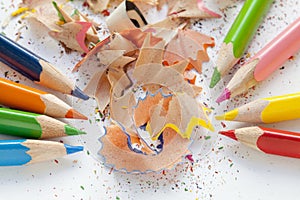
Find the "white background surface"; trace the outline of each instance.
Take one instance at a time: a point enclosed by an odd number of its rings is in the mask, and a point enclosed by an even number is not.
[[[185,199],[190,200],[205,199],[296,199],[300,194],[300,160],[262,154],[224,137],[219,136],[209,154],[196,163],[192,164],[188,162],[178,166],[174,170],[163,173],[151,173],[139,175],[132,175],[119,172],[112,172],[95,159],[93,154],[85,152],[52,161],[21,167],[0,167],[0,199],[119,199]],[[70,77],[77,81],[78,85],[82,88],[86,82],[85,72],[91,74],[88,67],[80,72],[72,74],[70,70],[81,58],[79,53],[66,54],[59,44],[48,36],[44,29],[24,21],[17,22],[20,19],[13,19],[6,28],[1,28],[3,32],[14,40],[19,28],[26,24],[21,30],[21,36],[20,43],[62,69]],[[300,56],[299,53],[292,59],[285,63],[284,68],[275,72],[272,76],[246,95],[220,105],[212,105],[215,109],[213,114],[221,114],[224,110],[228,110],[257,98],[299,92]],[[208,51],[212,61],[205,64],[203,70],[208,82],[211,76],[213,64],[216,58],[216,54],[225,35],[244,1],[221,1],[213,0],[209,2],[210,7],[222,15],[221,19],[200,20],[195,24],[194,28],[215,38],[216,46]],[[270,11],[260,27],[247,52],[252,55],[262,47],[289,24],[299,16],[300,4],[294,0],[276,0]],[[2,64],[0,64],[0,76],[4,77],[4,72],[8,71],[8,78],[41,89],[45,89],[34,84]],[[16,10],[18,2],[0,0],[0,25],[12,11]],[[280,128],[293,131],[299,131],[300,120],[292,121],[266,125],[266,126]],[[82,143],[82,139],[78,137],[69,137],[67,138],[57,138],[67,143],[76,145]],[[87,132],[95,138],[100,131],[99,127],[87,127]],[[228,129],[245,126],[250,124],[224,122]],[[75,99],[56,93],[55,94],[69,103],[81,104]],[[212,98],[216,98],[224,85],[218,84],[217,92],[212,90]],[[81,126],[86,123],[69,120],[75,125]],[[88,103],[93,111],[95,104],[91,99]],[[231,74],[224,79],[226,84]],[[216,127],[220,127],[220,122],[215,122]],[[95,19],[101,21],[102,15]],[[93,113],[89,119],[94,120]],[[1,139],[9,138],[1,135]]]

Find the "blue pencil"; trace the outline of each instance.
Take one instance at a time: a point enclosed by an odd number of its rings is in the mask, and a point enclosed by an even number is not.
[[[17,166],[26,165],[39,162],[55,159],[66,155],[75,153],[83,150],[83,146],[72,146],[64,144],[59,142],[38,140],[23,139],[19,140],[4,140],[0,141],[0,166]]]
[[[48,62],[32,52],[28,50],[6,37],[2,34],[0,34],[0,61],[12,68],[31,80],[39,84],[52,89],[66,94],[70,94],[74,96],[86,100],[90,98],[86,95],[72,82],[56,68]]]

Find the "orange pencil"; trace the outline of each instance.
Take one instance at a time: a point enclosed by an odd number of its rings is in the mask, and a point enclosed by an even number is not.
[[[83,115],[55,96],[46,92],[39,90],[20,84],[7,80],[3,78],[0,78],[0,104],[7,106],[11,108],[42,114],[57,118],[68,118],[87,119],[87,117]]]

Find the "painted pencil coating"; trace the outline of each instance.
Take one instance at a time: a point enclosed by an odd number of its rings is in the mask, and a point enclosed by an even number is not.
[[[266,79],[270,74],[283,65],[286,60],[287,60],[297,52],[299,51],[300,47],[300,18],[298,18],[283,31],[254,56],[252,60],[258,58],[259,60],[255,68],[254,73],[254,77],[257,81],[261,81]]]
[[[13,69],[17,71],[26,77],[35,82],[44,86],[63,93],[72,95],[80,98],[86,100],[90,98],[81,91],[81,90],[56,68],[48,62],[43,59],[32,52],[22,47],[8,38],[1,34],[0,35],[0,61],[4,63]]]
[[[67,104],[55,96],[46,92],[17,83],[8,80],[0,77],[0,89],[1,93],[0,98],[0,104],[7,106],[14,109],[18,109],[22,110],[41,114],[45,114],[52,117],[59,118],[71,118],[88,119],[77,111],[72,108]]]
[[[40,138],[45,138],[60,137],[70,135],[74,135],[85,134],[85,132],[81,131],[62,122],[47,116],[38,114],[9,109],[4,108],[0,108],[0,133],[22,137],[39,139]]]
[[[246,0],[240,12],[235,20],[226,36],[220,49],[216,64],[209,87],[213,88],[230,69],[236,64],[243,54],[248,45],[256,31],[261,21],[266,14],[272,4],[273,0],[263,0],[265,1],[257,0]]]
[[[269,154],[291,157],[296,158],[300,158],[300,133],[281,130],[269,128],[261,127],[253,126],[255,127],[247,127],[241,128],[234,130],[224,131],[220,131],[219,133],[226,136],[238,141],[246,145],[263,152]]]
[[[259,99],[244,105],[240,107],[230,111],[220,116],[216,116],[216,120],[222,120],[237,121],[259,123],[270,123],[279,122],[283,121],[296,119],[300,118],[300,108],[299,104],[300,100],[300,93],[296,93],[290,94],[285,95]]]
[[[21,140],[4,140],[0,141],[0,166],[17,166],[26,165],[30,164],[49,160],[61,157],[66,155],[75,153],[83,150],[83,146],[72,146],[64,144],[57,142],[37,140],[32,140],[28,139],[28,140],[23,139]]]
[[[257,147],[262,151],[269,154],[272,154],[284,156],[296,158],[300,158],[300,133],[273,129],[269,128],[265,128],[259,127],[263,130],[264,134],[258,138],[257,143]]]
[[[224,39],[224,43],[228,44],[229,43],[233,43],[233,53],[236,58],[240,58],[246,49],[248,44],[255,33],[261,21],[269,9],[271,4],[272,4],[273,0],[263,0],[265,1],[257,0],[246,0],[239,14],[234,22],[231,27],[229,31]]]
[[[0,35],[0,61],[17,71],[31,80],[39,82],[40,81],[40,77],[39,76],[43,70],[41,65],[39,63],[40,57],[36,55],[32,52],[28,50],[26,50],[1,34]]]

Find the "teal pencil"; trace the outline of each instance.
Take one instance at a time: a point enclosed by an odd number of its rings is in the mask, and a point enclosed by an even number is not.
[[[51,141],[33,140],[28,139],[28,140],[22,139],[24,140],[4,140],[0,141],[0,166],[15,166],[28,165],[34,163],[51,160],[71,154],[82,151],[84,147],[80,146],[72,146],[58,142]]]

